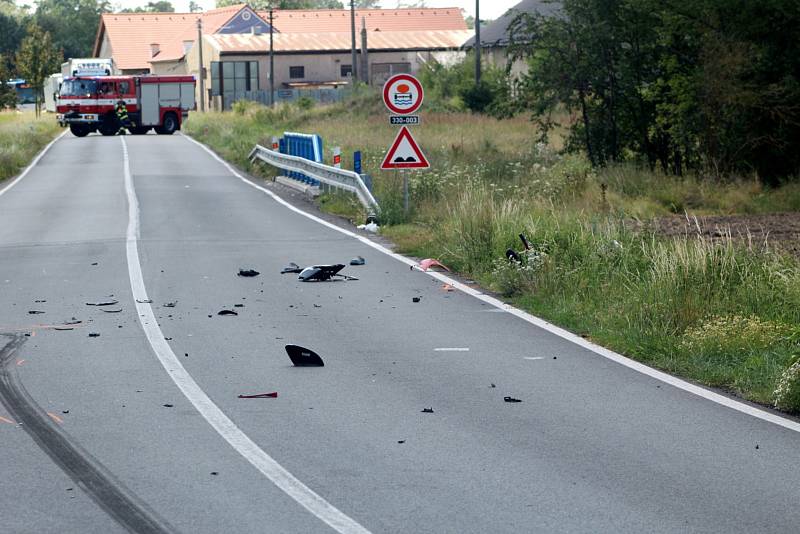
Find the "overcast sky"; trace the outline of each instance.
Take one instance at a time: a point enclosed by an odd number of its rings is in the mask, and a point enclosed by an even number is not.
[[[481,0],[481,19],[494,19],[500,16],[508,9],[519,3],[520,0]],[[468,15],[474,15],[475,7],[475,0],[426,0],[427,7],[458,7],[464,9]],[[121,8],[143,6],[147,4],[148,0],[111,0],[112,4]],[[171,0],[177,12],[188,12],[189,0]],[[215,0],[194,0],[200,5],[206,9],[212,9],[215,5]],[[382,7],[389,8],[393,8],[397,6],[397,0],[382,0]],[[349,4],[349,0],[342,0],[343,2]]]

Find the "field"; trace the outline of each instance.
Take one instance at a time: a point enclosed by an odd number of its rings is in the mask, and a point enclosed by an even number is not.
[[[546,144],[536,144],[537,132],[525,116],[503,121],[462,113],[424,113],[415,134],[434,168],[411,176],[411,212],[404,213],[399,175],[375,171],[395,132],[376,96],[364,95],[346,104],[318,108],[286,107],[274,110],[241,104],[233,113],[193,115],[186,131],[254,174],[269,175],[270,171],[250,165],[245,156],[256,142],[267,144],[270,137],[289,130],[322,135],[329,162],[331,146],[341,146],[348,166],[353,149],[364,151],[364,169],[374,175],[376,195],[381,205],[382,233],[395,241],[402,253],[436,258],[521,307],[600,344],[665,371],[791,412],[800,411],[800,348],[800,266],[791,253],[796,251],[800,189],[795,183],[769,190],[752,177],[723,181],[701,176],[672,177],[630,165],[594,170],[580,154],[562,154],[558,133]],[[352,198],[333,195],[321,198],[322,207],[360,222],[364,215]],[[533,246],[517,261],[506,260],[506,249],[522,250],[518,234],[525,234]]]
[[[7,111],[0,113],[0,181],[15,175],[28,164],[37,153],[58,134],[62,131],[55,121],[54,117],[46,114],[37,119],[33,112],[25,112]]]

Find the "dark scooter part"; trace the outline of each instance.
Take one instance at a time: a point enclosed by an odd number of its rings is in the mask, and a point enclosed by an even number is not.
[[[340,274],[339,273],[345,266],[342,264],[335,264],[331,265],[318,265],[307,267],[300,272],[298,279],[305,282],[316,281],[325,281],[330,280],[334,277],[340,277],[346,280],[357,280],[356,278]]]
[[[281,274],[294,273],[300,273],[303,269],[296,264],[292,262],[293,263],[290,263],[285,267],[281,270]]]
[[[520,238],[524,246],[525,250],[530,250],[531,248],[529,243],[525,235],[521,233],[520,235],[519,233],[519,238]]]
[[[324,366],[324,363],[320,356],[313,351],[309,349],[295,345],[286,345],[285,349],[293,365],[299,367],[320,367]]]

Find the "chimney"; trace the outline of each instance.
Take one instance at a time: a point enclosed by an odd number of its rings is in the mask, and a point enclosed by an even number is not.
[[[194,43],[194,40],[184,40],[183,43],[183,54],[186,55],[192,47]]]
[[[151,52],[151,57],[155,57],[160,51],[160,47],[159,43],[152,43],[150,44]]]

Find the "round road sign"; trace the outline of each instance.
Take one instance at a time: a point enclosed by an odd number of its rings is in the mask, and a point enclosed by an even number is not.
[[[388,109],[393,113],[403,115],[414,113],[421,106],[423,99],[423,89],[421,84],[415,77],[408,74],[397,74],[388,79],[383,88],[383,96],[384,102]]]

